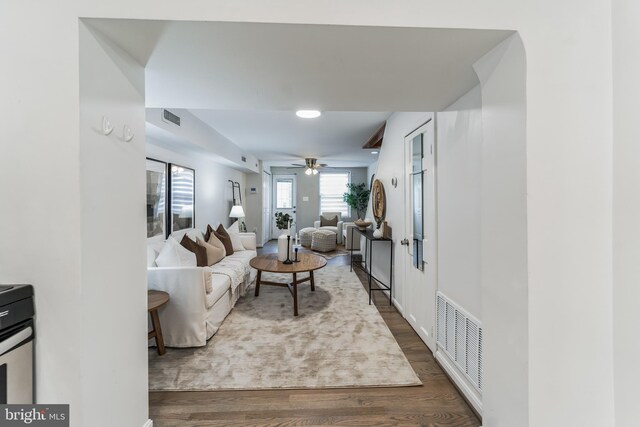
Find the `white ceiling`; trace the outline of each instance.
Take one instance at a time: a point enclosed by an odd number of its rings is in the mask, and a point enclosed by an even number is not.
[[[273,165],[288,166],[292,163],[301,163],[301,159],[308,157],[317,158],[331,166],[366,166],[377,158],[369,150],[363,150],[360,146],[373,135],[389,116],[387,112],[323,112],[321,117],[314,119],[302,119],[297,117],[293,111],[276,111],[204,110],[189,110],[200,119],[234,142],[243,149],[268,162]]]
[[[315,156],[327,161],[340,158],[360,163],[371,155],[359,148],[391,111],[440,111],[478,83],[472,68],[474,62],[512,33],[507,31],[338,26],[247,23],[177,22],[91,19],[87,21],[146,66],[146,103],[148,107],[187,108],[243,148],[263,159]],[[301,121],[291,114],[298,109],[319,109],[326,113],[317,121]]]

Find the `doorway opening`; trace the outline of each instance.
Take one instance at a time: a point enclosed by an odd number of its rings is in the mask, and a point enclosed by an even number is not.
[[[92,94],[81,102],[83,127],[99,122],[107,109],[118,121],[132,120],[135,134],[158,153],[179,157],[176,163],[197,169],[195,191],[195,227],[204,227],[209,221],[230,222],[220,172],[205,163],[191,163],[205,160],[224,165],[254,170],[253,160],[213,137],[202,143],[188,130],[190,124],[217,123],[229,134],[240,135],[240,130],[260,126],[260,120],[277,112],[294,111],[305,98],[317,99],[330,118],[331,113],[349,112],[351,120],[357,120],[359,113],[384,113],[393,126],[388,125],[375,176],[388,186],[402,174],[400,188],[387,192],[397,238],[411,238],[410,249],[396,245],[395,259],[408,268],[395,270],[398,293],[393,296],[395,305],[431,350],[437,352],[435,291],[442,282],[443,240],[463,248],[461,236],[441,235],[439,186],[434,170],[443,166],[437,158],[431,166],[425,146],[437,153],[439,146],[429,145],[429,138],[438,138],[440,130],[437,118],[417,135],[410,132],[430,114],[447,111],[458,99],[479,85],[482,97],[482,153],[480,223],[474,231],[479,234],[480,270],[475,273],[480,283],[485,365],[516,374],[519,392],[527,389],[526,357],[508,361],[505,336],[517,335],[517,343],[527,343],[527,313],[526,278],[522,282],[522,245],[526,246],[526,202],[517,197],[526,185],[522,161],[525,151],[524,124],[485,107],[501,106],[504,87],[519,89],[508,105],[524,108],[525,97],[519,92],[526,76],[516,75],[499,59],[520,49],[519,61],[525,58],[518,36],[506,31],[411,29],[265,24],[172,22],[86,19],[89,36],[98,42],[79,50],[87,63],[96,56],[113,66],[106,69],[81,69],[81,94]],[[83,138],[84,180],[94,183],[101,180],[99,195],[108,195],[111,203],[117,194],[128,204],[143,200],[145,149],[138,145],[96,147],[94,135]],[[135,290],[135,304],[125,310],[130,314],[143,312],[145,287],[139,288],[123,275],[140,278],[147,274],[142,260],[136,254],[146,243],[134,233],[110,232],[118,227],[116,219],[100,214],[92,224],[114,248],[128,242],[116,267],[102,278]],[[255,209],[243,209],[247,216],[255,214],[265,237],[276,237],[275,212],[290,213],[296,219],[296,177],[277,177],[260,170],[262,194]],[[292,158],[344,156],[360,159],[361,150],[323,133],[323,139],[300,147],[321,152],[290,153],[297,144],[281,147],[258,138],[245,138],[256,159],[291,163]],[[144,111],[168,107],[177,112],[188,109],[190,119],[173,128],[149,124]],[[289,50],[292,32],[309,42],[343,40],[343,44],[317,45],[308,58]],[[496,239],[503,213],[524,209],[524,219],[508,224],[510,236],[520,236],[518,241]],[[422,163],[410,175],[404,169],[406,138],[411,138],[410,159],[414,158],[414,138],[421,140]],[[379,46],[389,46],[389,39],[404,49],[389,49],[389,54],[398,56],[387,69],[371,66],[379,56]],[[500,270],[517,265],[518,291],[511,290]],[[491,403],[510,388],[491,375],[484,380],[493,384]],[[146,349],[139,347],[126,357],[138,368],[146,365]],[[119,164],[120,174],[130,181],[101,179],[109,175],[100,164]],[[99,90],[101,77],[108,82],[114,74],[120,78],[107,96]],[[146,334],[141,315],[129,339],[133,342]],[[506,298],[514,309],[515,317],[505,318],[500,306]],[[88,301],[100,295],[99,288],[87,281]],[[86,193],[108,212],[108,200],[101,201],[86,188]],[[205,40],[237,40],[233,48]],[[408,68],[403,51],[418,52]],[[519,161],[505,167],[499,160],[516,156]],[[322,133],[306,123],[303,134]],[[505,267],[496,261],[504,257],[516,261]],[[141,261],[139,266],[128,263],[127,258]],[[286,58],[307,58],[293,64]],[[92,259],[91,245],[87,245],[87,259]],[[251,61],[258,61],[263,67],[249,66]],[[321,73],[312,78],[302,71]],[[422,233],[415,219],[422,217]],[[233,180],[245,185],[243,175]],[[451,186],[462,192],[453,178]],[[244,34],[244,38],[220,37]],[[515,184],[505,189],[504,180]],[[361,45],[362,51],[346,49]],[[124,108],[112,99],[122,99]],[[444,73],[447,63],[454,68]],[[405,111],[426,111],[414,115]],[[423,196],[420,210],[418,194]],[[144,38],[147,49],[139,43]]]

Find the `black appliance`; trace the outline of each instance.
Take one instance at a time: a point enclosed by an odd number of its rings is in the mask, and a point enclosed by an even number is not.
[[[0,285],[0,404],[29,404],[34,403],[34,340],[35,336],[34,319],[35,312],[34,308],[33,287],[29,285]]]

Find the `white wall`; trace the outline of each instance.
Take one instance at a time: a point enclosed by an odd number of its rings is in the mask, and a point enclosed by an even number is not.
[[[119,0],[61,1],[48,3],[28,1],[0,3],[0,50],[3,55],[0,114],[4,122],[0,166],[0,201],[11,208],[0,210],[0,281],[32,282],[36,286],[39,332],[37,344],[41,401],[70,402],[78,415],[82,399],[77,368],[82,342],[79,324],[88,320],[80,310],[82,248],[79,224],[82,219],[80,186],[78,17],[85,16],[112,18],[207,20],[454,28],[513,29],[520,33],[526,50],[527,98],[527,158],[528,275],[530,287],[529,318],[529,378],[535,379],[529,390],[529,424],[534,426],[613,425],[612,320],[612,131],[611,0],[523,0],[518,2],[461,0],[404,0],[371,4],[366,0],[313,2],[309,0],[283,0],[277,7],[258,0],[246,0],[241,9],[235,3],[218,0],[192,2],[175,11],[175,3],[165,0],[130,2]],[[33,242],[42,238],[42,229],[47,231],[47,254],[34,269],[30,256]],[[126,425],[138,425],[147,408],[118,410]],[[106,383],[103,393],[117,395],[125,388]],[[92,322],[112,324],[113,318],[93,318]],[[558,370],[577,360],[580,369]],[[126,386],[140,387],[125,377],[119,377]],[[97,363],[87,369],[103,370]],[[81,417],[71,423],[83,426]],[[137,363],[131,353],[129,363]],[[122,329],[123,334],[138,332]],[[584,319],[579,325],[572,319]]]
[[[555,425],[562,417],[567,402],[557,406],[550,402],[545,402],[543,411],[536,413],[536,420],[529,420],[529,394],[533,383],[542,375],[535,370],[529,371],[530,361],[541,355],[530,340],[529,320],[531,307],[527,292],[532,283],[528,275],[528,245],[536,236],[527,235],[527,174],[526,151],[528,147],[526,139],[526,79],[525,54],[520,37],[516,34],[503,42],[473,65],[480,81],[482,99],[482,138],[480,186],[480,262],[481,302],[483,333],[483,376],[490,379],[483,382],[483,423],[490,426],[525,426],[528,420],[531,425]],[[574,394],[599,392],[591,389],[591,383],[582,376],[557,372],[564,368],[563,364],[545,368],[555,370],[556,377],[575,383],[582,381],[582,390],[572,390]],[[546,396],[553,394],[560,401],[554,390],[546,390]],[[566,327],[564,318],[556,330]],[[574,349],[573,357],[579,357],[579,349]],[[579,422],[574,425],[589,425],[585,423]]]
[[[377,160],[371,164],[367,167],[367,184],[368,186],[371,182],[371,179],[372,177],[376,172],[378,164],[378,160]]]
[[[180,127],[163,119],[162,108],[147,108],[146,113],[147,126],[153,138],[167,140],[177,146],[185,146],[197,150],[214,159],[219,163],[250,173],[259,173],[258,158],[244,151],[233,142],[194,115],[186,109],[172,108],[168,110],[180,117]]]
[[[399,311],[404,312],[405,301],[404,276],[404,265],[407,252],[406,246],[400,245],[400,241],[405,237],[404,223],[405,219],[404,180],[404,137],[432,117],[433,113],[393,113],[388,119],[386,124],[383,142],[379,155],[374,179],[379,179],[384,186],[386,199],[386,219],[392,230],[392,235],[394,242],[394,267],[393,298]],[[389,271],[388,248],[384,248],[383,243],[377,243],[373,253],[373,273],[383,281],[389,284]],[[369,218],[373,219],[370,199],[367,214]],[[391,183],[392,178],[397,178],[398,184],[395,189]]]
[[[320,174],[308,176],[304,173],[305,168],[270,167],[272,175],[296,175],[296,212],[297,230],[308,227],[313,227],[313,222],[319,219],[320,211],[320,194],[319,184]],[[328,172],[350,172],[351,183],[357,184],[365,182],[367,170],[363,167],[344,168],[331,168]],[[343,221],[356,221],[357,212],[352,208],[351,217],[343,217]],[[303,200],[306,196],[307,201]],[[272,193],[272,198],[274,197],[274,193]]]
[[[82,403],[72,406],[72,417],[76,425],[107,426],[142,425],[147,419],[147,301],[145,239],[146,215],[143,202],[145,197],[145,149],[144,68],[125,53],[91,32],[80,23],[80,132],[81,258],[81,301],[76,319],[82,330],[80,362],[75,369],[81,371],[81,382],[73,388],[82,394]],[[56,303],[55,299],[40,304],[40,312],[46,315],[45,304],[54,304],[53,310],[75,310],[72,304]],[[108,137],[99,131],[103,114],[110,118],[115,129]],[[122,139],[122,127],[127,124],[136,135],[129,144]],[[38,371],[38,384],[49,384],[49,371]],[[39,344],[39,358],[49,356],[53,348]],[[38,401],[45,403],[50,401],[52,395],[42,394]],[[36,338],[47,340],[46,330]],[[58,319],[47,319],[56,328]],[[61,189],[60,197],[65,198],[65,190]],[[82,409],[81,417],[74,411]]]
[[[245,222],[247,227],[247,231],[255,231],[257,244],[261,246],[265,243],[263,237],[263,209],[263,178],[264,176],[262,162],[259,160],[259,174],[250,173],[245,175],[246,183],[246,187],[243,196],[243,204],[245,207]],[[256,193],[251,195],[250,191],[251,186],[256,189]]]
[[[640,289],[640,202],[639,194],[640,184],[640,145],[637,138],[640,133],[640,122],[637,115],[640,110],[640,60],[637,53],[637,47],[640,43],[640,28],[637,23],[640,12],[640,3],[633,0],[613,0],[613,49],[614,95],[613,99],[614,141],[613,159],[614,171],[613,194],[614,324],[616,423],[617,427],[632,427],[638,424],[637,406],[638,386],[640,382],[640,371],[637,364],[640,359],[640,341],[638,337]]]
[[[182,153],[164,148],[154,144],[154,140],[148,138],[146,146],[146,156],[169,163],[174,163],[194,169],[196,178],[195,187],[196,198],[195,203],[195,227],[204,231],[209,223],[215,228],[221,222],[225,227],[230,225],[235,220],[228,217],[233,203],[233,194],[231,184],[228,180],[236,181],[240,183],[243,205],[243,209],[247,209],[245,194],[245,173],[221,164],[202,156],[188,153]],[[251,232],[251,224],[247,223],[247,227]],[[238,193],[236,189],[236,199],[238,199]]]
[[[437,148],[437,191],[438,203],[437,207],[438,249],[438,289],[477,319],[482,321],[481,298],[481,185],[482,163],[482,103],[480,87],[478,85],[442,112],[436,113]]]

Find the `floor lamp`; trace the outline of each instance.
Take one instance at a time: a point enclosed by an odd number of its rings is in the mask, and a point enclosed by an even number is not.
[[[245,218],[245,214],[242,205],[240,185],[239,182],[235,182],[231,180],[227,180],[232,183],[232,194],[233,205],[230,212],[229,217],[237,219],[239,221],[240,231],[242,232],[246,232],[246,225],[243,220]],[[239,198],[239,203],[236,204],[235,191],[237,187]]]

